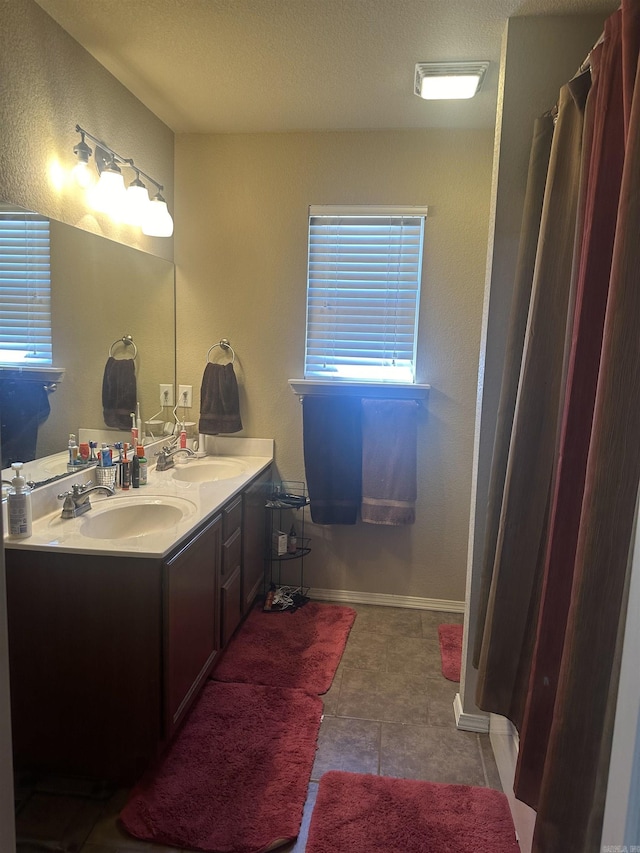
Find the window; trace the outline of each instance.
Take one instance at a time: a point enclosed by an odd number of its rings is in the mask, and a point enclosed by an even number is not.
[[[7,206],[0,206],[0,364],[24,367],[52,364],[50,288],[50,247],[49,220],[39,215]]]
[[[415,383],[415,367],[424,228],[427,208],[311,206],[309,219],[307,315],[305,379],[321,379]]]

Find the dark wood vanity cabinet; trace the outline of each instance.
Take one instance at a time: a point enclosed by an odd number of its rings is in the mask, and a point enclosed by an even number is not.
[[[173,736],[213,667],[216,655],[238,627],[249,597],[257,592],[258,552],[261,580],[264,551],[264,515],[247,498],[256,483],[270,476],[266,472],[198,528],[189,540],[163,560],[140,557],[5,549],[14,759],[16,768],[109,780],[125,784],[133,783]],[[243,575],[244,564],[251,566],[248,578]]]
[[[231,638],[241,619],[242,549],[242,496],[240,495],[223,510],[222,523],[223,537],[220,582],[220,641],[219,648],[224,648]]]
[[[243,512],[244,516],[243,535],[242,609],[243,616],[248,612],[257,596],[263,592],[265,563],[265,544],[268,540],[267,517],[265,507],[271,491],[272,476],[271,468],[269,468],[253,481],[243,493]]]
[[[173,734],[212,667],[216,653],[220,647],[218,614],[222,516],[218,515],[193,537],[191,541],[164,564],[163,575],[165,625],[164,636],[165,676],[165,731],[169,737]]]
[[[147,766],[163,737],[161,693],[162,681],[162,575],[158,561],[119,556],[69,554],[5,549],[6,565],[13,751],[15,768],[110,780],[126,783],[133,781]]]

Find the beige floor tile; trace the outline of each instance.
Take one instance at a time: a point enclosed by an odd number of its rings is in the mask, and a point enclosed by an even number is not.
[[[441,678],[429,678],[425,679],[427,698],[428,723],[433,726],[442,726],[455,729],[456,724],[453,706],[454,698],[459,689],[459,684]]]
[[[371,720],[427,724],[427,699],[424,679],[411,673],[406,675],[403,671],[386,672],[345,669],[343,676],[337,710],[338,717],[352,717]]]
[[[436,638],[416,638],[394,637],[389,639],[387,647],[387,672],[401,672],[425,678],[442,675],[442,668],[439,644]]]
[[[334,715],[336,714],[339,695],[343,672],[343,667],[339,666],[332,683],[328,691],[320,697],[323,703],[323,711],[324,715]]]
[[[321,725],[316,756],[311,778],[315,782],[319,781],[322,774],[332,770],[339,770],[358,773],[378,774],[380,735],[380,723],[367,720],[333,717],[325,717]]]
[[[380,757],[380,774],[398,777],[454,784],[485,785],[485,776],[477,736],[473,733],[428,726],[400,726],[386,723],[382,725]]]
[[[366,632],[394,636],[405,636],[418,637],[422,636],[421,611],[399,608],[370,605],[359,605],[357,609],[357,616],[351,633]]]
[[[368,670],[380,670],[386,668],[387,659],[386,652],[389,639],[387,635],[363,631],[350,636],[344,651],[341,663],[344,668]]]

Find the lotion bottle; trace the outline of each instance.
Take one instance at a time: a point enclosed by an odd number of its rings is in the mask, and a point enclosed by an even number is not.
[[[8,494],[9,536],[15,539],[29,538],[32,533],[32,519],[31,490],[27,487],[26,482],[21,473],[22,462],[16,462],[11,465],[15,475],[12,481],[12,486]]]
[[[139,462],[139,485],[146,485],[148,477],[148,462],[144,454],[144,447],[141,445],[137,445],[136,452]]]

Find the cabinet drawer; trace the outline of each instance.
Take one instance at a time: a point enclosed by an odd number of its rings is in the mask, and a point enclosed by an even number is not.
[[[242,498],[240,495],[232,504],[223,510],[223,542],[226,542],[236,529],[241,528],[242,516]]]
[[[242,543],[241,530],[237,528],[229,540],[224,542],[222,550],[222,565],[221,572],[223,577],[227,577],[234,569],[239,568],[241,561],[241,549]]]

